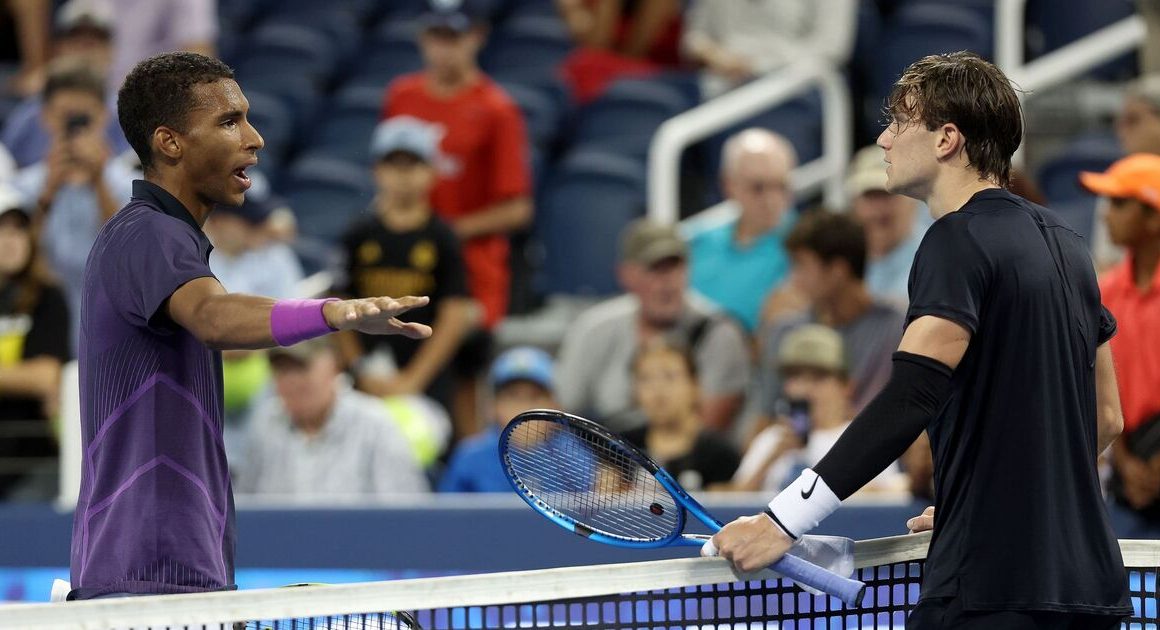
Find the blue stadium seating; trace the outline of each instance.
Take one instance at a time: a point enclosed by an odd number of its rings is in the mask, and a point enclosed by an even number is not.
[[[369,140],[379,119],[382,106],[383,92],[382,88],[359,86],[345,88],[337,93],[323,107],[318,121],[309,135],[307,145],[311,153],[322,154],[364,165],[369,164]]]
[[[873,62],[871,93],[879,102],[886,96],[903,69],[916,60],[930,54],[969,50],[988,58],[992,55],[993,42],[991,24],[972,9],[945,3],[921,2],[902,6],[889,20],[879,40]]]
[[[278,97],[255,90],[247,90],[246,95],[250,106],[248,117],[251,123],[263,137],[265,146],[260,155],[262,170],[272,177],[276,177],[294,140],[295,131],[294,118],[291,109]]]
[[[298,74],[323,81],[333,73],[339,60],[338,53],[333,43],[323,34],[315,30],[292,24],[272,24],[258,28],[246,38],[249,42],[244,57],[238,65],[239,73],[250,76],[271,74],[275,75]]]
[[[1091,195],[1079,186],[1078,175],[1081,171],[1103,171],[1113,162],[1124,155],[1114,137],[1100,134],[1080,137],[1067,144],[1060,154],[1044,162],[1038,170],[1037,177],[1042,193],[1053,204],[1077,200],[1091,200]]]
[[[1057,0],[1029,0],[1026,11],[1028,26],[1028,47],[1032,58],[1057,49],[1103,27],[1130,16],[1136,11],[1132,0],[1068,0],[1065,10]],[[1103,79],[1128,79],[1136,74],[1135,54],[1127,54],[1094,70],[1092,74]]]
[[[558,66],[574,47],[573,40],[558,17],[533,16],[517,17],[496,28],[481,57],[481,65],[488,72],[508,78],[514,77],[517,72],[522,74],[522,83],[556,76]]]
[[[345,86],[360,86],[385,88],[392,80],[400,75],[421,69],[423,64],[422,58],[416,42],[417,23],[404,21],[387,21],[373,31],[361,50],[351,62],[344,82]]]
[[[1096,215],[1097,198],[1092,197],[1085,199],[1076,198],[1050,205],[1050,209],[1056,212],[1064,222],[1084,238],[1090,246]]]
[[[316,80],[301,74],[251,74],[239,71],[237,80],[245,92],[256,91],[277,97],[290,109],[296,125],[304,125],[312,120],[321,99],[321,93]]]
[[[514,83],[504,83],[502,87],[523,112],[530,140],[537,146],[548,147],[555,141],[559,131],[563,114],[557,100],[544,91],[526,85]]]
[[[290,25],[314,31],[325,37],[336,50],[340,61],[348,60],[358,48],[363,38],[363,31],[358,15],[352,11],[333,6],[329,3],[325,4],[314,3],[297,10],[281,9],[261,22],[261,28],[273,25]]]
[[[607,295],[619,291],[615,272],[619,234],[626,224],[641,214],[644,208],[645,172],[641,162],[611,152],[581,150],[570,153],[563,159],[545,185],[537,206],[536,231],[546,251],[540,289],[547,294]]]
[[[657,127],[666,120],[687,109],[691,104],[680,90],[661,82],[636,79],[623,79],[613,84],[601,97],[583,108],[578,114],[575,126],[571,134],[572,145],[595,146],[604,147],[622,154],[643,158],[647,154],[648,146]]]
[[[375,193],[368,165],[355,163],[326,156],[303,155],[292,163],[283,179],[281,190],[298,219],[299,230],[303,235],[334,243],[357,216],[366,210]]]

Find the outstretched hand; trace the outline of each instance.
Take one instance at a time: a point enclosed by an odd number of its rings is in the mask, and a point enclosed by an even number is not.
[[[380,297],[336,301],[328,302],[324,307],[323,314],[328,324],[333,328],[340,330],[353,330],[368,334],[390,335],[394,334],[416,339],[429,337],[432,333],[431,327],[423,324],[400,321],[397,317],[413,309],[428,305],[429,297],[406,296],[398,298]]]

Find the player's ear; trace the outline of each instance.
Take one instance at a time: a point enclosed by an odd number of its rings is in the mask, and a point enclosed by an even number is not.
[[[160,126],[154,130],[153,137],[153,145],[156,155],[164,157],[174,161],[180,159],[182,152],[182,148],[180,140],[176,132],[169,128],[164,126]]]
[[[955,156],[965,149],[965,138],[958,127],[953,123],[948,122],[939,127],[936,133],[935,144],[936,157],[940,160],[944,160]]]

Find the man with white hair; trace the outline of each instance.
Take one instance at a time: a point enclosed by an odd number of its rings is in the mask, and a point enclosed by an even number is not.
[[[1160,73],[1141,77],[1128,84],[1121,109],[1116,121],[1116,132],[1121,146],[1127,154],[1140,153],[1160,154]]]
[[[797,155],[792,145],[782,136],[762,128],[749,128],[729,137],[722,150],[721,183],[728,202],[737,210],[737,217],[726,222],[694,227],[686,234],[690,247],[690,283],[695,290],[737,319],[750,333],[757,328],[761,309],[767,295],[787,278],[791,260],[784,248],[784,240],[794,222],[792,190],[789,177],[797,162]]]

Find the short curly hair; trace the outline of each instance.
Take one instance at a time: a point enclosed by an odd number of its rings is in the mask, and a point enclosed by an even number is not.
[[[119,122],[127,140],[138,156],[144,169],[149,169],[153,166],[152,135],[159,126],[167,126],[181,132],[185,132],[189,114],[196,104],[191,90],[194,86],[234,78],[234,71],[226,64],[216,59],[191,52],[171,52],[153,56],[137,64],[128,75],[119,91],[117,102]]]

